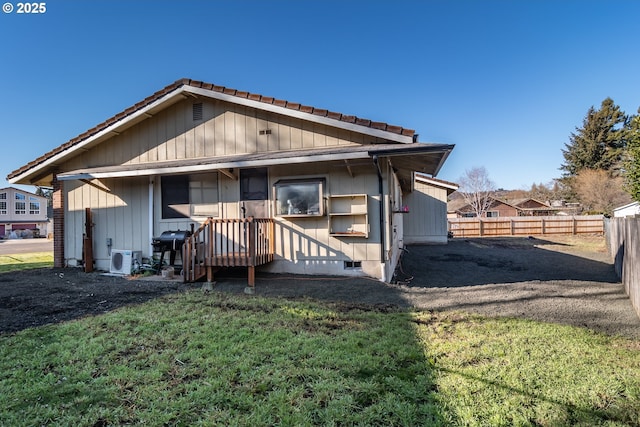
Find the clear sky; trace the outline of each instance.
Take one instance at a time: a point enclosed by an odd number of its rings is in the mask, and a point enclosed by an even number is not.
[[[597,107],[609,96],[627,113],[636,113],[640,104],[640,0],[559,0],[379,1],[317,0],[203,1],[197,0],[147,1],[53,0],[44,2],[44,14],[18,14],[18,2],[11,0],[12,13],[0,13],[0,187],[9,186],[5,179],[8,173],[125,109],[180,78],[185,77],[414,129],[422,142],[437,142],[457,145],[438,177],[455,183],[471,167],[485,166],[496,186],[507,189],[528,189],[532,183],[546,183],[561,175],[562,149],[591,106]],[[4,0],[3,11],[10,9]]]

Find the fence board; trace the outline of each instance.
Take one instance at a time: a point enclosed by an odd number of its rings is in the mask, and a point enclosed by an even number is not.
[[[588,216],[555,216],[533,217],[510,217],[488,218],[448,218],[448,229],[456,237],[478,237],[501,236],[541,235],[560,234],[604,234],[604,217],[600,215],[590,215]]]
[[[609,245],[611,255],[614,261],[615,270],[620,278],[636,312],[640,317],[640,218],[614,218],[607,221],[607,232],[606,234]]]

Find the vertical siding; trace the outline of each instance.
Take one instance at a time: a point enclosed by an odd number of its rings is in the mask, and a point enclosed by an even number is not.
[[[102,166],[140,163],[252,153],[349,145],[372,142],[376,139],[358,133],[247,107],[210,99],[189,99],[178,103],[146,119],[81,155],[69,165],[76,163],[82,168]],[[203,120],[194,121],[192,115],[192,106],[194,102],[203,102]],[[260,134],[260,130],[270,129],[271,134]]]
[[[447,190],[419,182],[416,182],[414,191],[404,196],[404,200],[410,209],[410,214],[403,214],[404,222],[404,237],[405,243],[445,243],[447,240],[447,225],[446,210]]]
[[[136,179],[114,179],[95,182],[111,190],[107,191],[78,181],[66,181],[65,186],[67,205],[65,211],[65,259],[71,265],[79,265],[82,255],[82,240],[85,229],[85,208],[91,208],[94,222],[93,234],[94,238],[93,244],[94,258],[99,269],[109,269],[109,257],[106,239],[112,238],[112,249],[130,249],[143,251],[143,256],[148,256],[149,241],[147,220],[148,216],[147,178]]]

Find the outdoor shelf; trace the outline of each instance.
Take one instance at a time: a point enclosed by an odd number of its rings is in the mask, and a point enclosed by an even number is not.
[[[329,196],[329,228],[331,236],[350,237],[359,237],[368,238],[369,229],[368,218],[368,198],[367,194],[347,194],[343,195],[333,195]]]

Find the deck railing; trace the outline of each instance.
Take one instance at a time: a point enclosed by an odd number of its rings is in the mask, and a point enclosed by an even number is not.
[[[219,267],[229,267],[246,266],[249,270],[248,286],[255,286],[255,266],[264,264],[273,261],[274,249],[275,224],[272,218],[249,218],[243,219],[220,219],[208,218],[185,242],[183,249],[183,277],[185,282],[192,282],[198,280],[206,275],[209,282],[213,281],[213,274]]]

